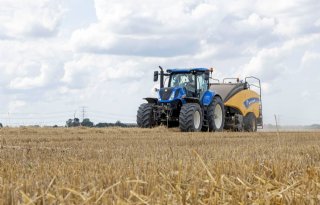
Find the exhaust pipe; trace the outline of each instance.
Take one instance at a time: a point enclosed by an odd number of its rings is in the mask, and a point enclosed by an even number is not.
[[[159,65],[160,71],[160,88],[163,88],[164,86],[164,72],[162,67],[160,66]]]

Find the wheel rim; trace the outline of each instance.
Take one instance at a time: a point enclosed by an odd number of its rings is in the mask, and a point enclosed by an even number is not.
[[[199,129],[200,125],[201,118],[200,113],[199,111],[195,111],[193,115],[194,121],[194,125],[195,129]]]
[[[222,125],[222,121],[223,115],[221,106],[218,104],[217,104],[214,111],[214,122],[216,126],[217,129],[220,129]]]

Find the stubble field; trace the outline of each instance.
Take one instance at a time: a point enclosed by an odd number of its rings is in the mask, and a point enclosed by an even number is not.
[[[246,133],[181,133],[175,129],[156,128],[152,129],[122,128],[96,129],[65,129],[25,128],[9,129],[0,129],[0,204],[320,204],[320,132],[290,132],[277,134],[272,132]]]

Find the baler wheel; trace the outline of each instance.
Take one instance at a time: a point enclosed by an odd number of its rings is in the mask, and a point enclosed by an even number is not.
[[[257,120],[254,114],[252,113],[248,113],[244,118],[244,131],[249,132],[256,132],[257,130]]]

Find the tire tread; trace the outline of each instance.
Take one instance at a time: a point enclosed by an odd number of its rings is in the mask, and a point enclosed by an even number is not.
[[[150,128],[155,126],[155,125],[153,117],[153,104],[148,103],[144,103],[142,104],[141,104],[138,110],[137,115],[137,123],[138,127],[145,128]]]
[[[189,132],[200,131],[202,126],[202,113],[201,109],[199,105],[195,103],[189,103],[182,106],[179,117],[179,127],[182,132]],[[201,120],[199,130],[197,130],[194,128],[193,119],[193,115],[195,111],[199,110],[201,116]]]

